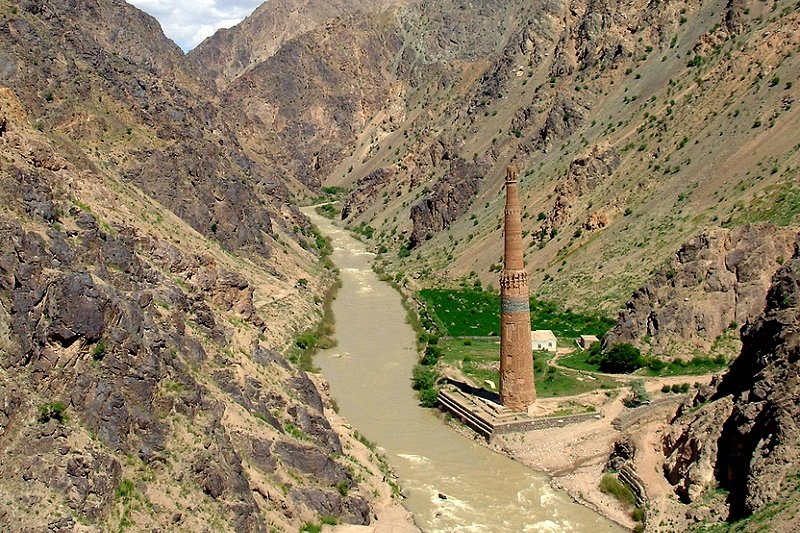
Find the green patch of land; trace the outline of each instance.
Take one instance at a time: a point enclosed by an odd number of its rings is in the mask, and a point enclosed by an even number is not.
[[[719,371],[727,367],[727,361],[722,355],[714,358],[699,356],[690,360],[678,359],[669,362],[665,362],[655,358],[645,358],[643,367],[636,371],[638,375],[658,377],[662,376],[701,375]],[[589,372],[601,372],[600,363],[594,358],[589,350],[579,350],[559,359],[559,364],[567,368]]]
[[[459,369],[477,385],[486,390],[497,392],[486,381],[492,382],[496,388],[499,383],[499,339],[458,339],[452,338],[439,340],[439,346],[443,349],[440,361],[449,366]],[[534,370],[537,393],[538,397],[561,397],[579,394],[599,389],[612,389],[622,385],[620,381],[603,376],[596,376],[555,368],[548,364],[554,354],[546,352],[534,352]]]
[[[430,331],[436,331],[443,336],[499,336],[500,324],[499,314],[500,304],[499,294],[471,289],[450,290],[444,289],[424,289],[418,292],[418,298],[423,304],[423,326]],[[536,330],[549,329],[559,338],[574,338],[584,334],[590,334],[602,337],[614,324],[613,320],[600,314],[584,314],[562,309],[555,303],[530,299],[532,329]]]
[[[739,204],[735,206],[737,210],[727,225],[731,226],[762,221],[770,221],[779,226],[786,226],[797,224],[800,220],[800,188],[787,175],[787,180],[781,183],[773,184],[766,188],[764,192],[759,194],[747,205]],[[791,172],[792,178],[797,171]]]

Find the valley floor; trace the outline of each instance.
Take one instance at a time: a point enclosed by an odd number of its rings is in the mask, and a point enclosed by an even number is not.
[[[655,398],[651,404],[627,411],[623,405],[624,394],[607,395],[605,391],[595,391],[577,396],[541,399],[537,401],[544,410],[552,411],[566,400],[594,406],[602,418],[583,423],[521,433],[512,433],[496,437],[491,444],[492,448],[533,469],[552,475],[553,486],[567,491],[574,499],[625,527],[632,529],[636,524],[631,515],[631,511],[613,497],[600,490],[600,482],[615,441],[626,433],[637,441],[637,472],[647,488],[650,510],[666,509],[674,497],[661,472],[656,451],[661,432],[667,426],[666,418],[686,395],[661,394],[662,385],[686,382],[687,378],[702,384],[709,384],[712,375],[699,376],[676,376],[646,379],[646,390]]]

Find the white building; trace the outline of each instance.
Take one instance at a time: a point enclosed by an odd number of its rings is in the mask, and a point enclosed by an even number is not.
[[[533,351],[544,351],[557,352],[557,339],[551,330],[533,330],[531,334],[532,347]]]

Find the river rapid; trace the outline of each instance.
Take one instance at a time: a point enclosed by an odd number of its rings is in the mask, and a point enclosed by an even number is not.
[[[388,284],[380,281],[371,267],[374,256],[346,231],[307,208],[305,212],[333,244],[333,261],[341,271],[342,286],[333,305],[336,322],[337,347],[319,353],[314,360],[328,382],[341,414],[365,436],[382,448],[396,473],[407,497],[404,504],[422,530],[432,532],[623,532],[620,527],[573,501],[565,493],[551,489],[545,475],[531,470],[470,440],[449,427],[430,410],[419,407],[410,383],[410,376],[417,357],[415,332],[407,323],[400,295]]]

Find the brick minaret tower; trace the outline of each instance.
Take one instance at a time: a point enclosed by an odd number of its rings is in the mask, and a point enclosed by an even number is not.
[[[501,294],[501,337],[500,360],[500,398],[502,405],[516,411],[526,411],[536,398],[534,383],[529,302],[529,288],[527,274],[524,268],[521,228],[521,217],[518,190],[518,168],[512,164],[507,168],[505,218],[505,242],[504,269],[500,278]]]

